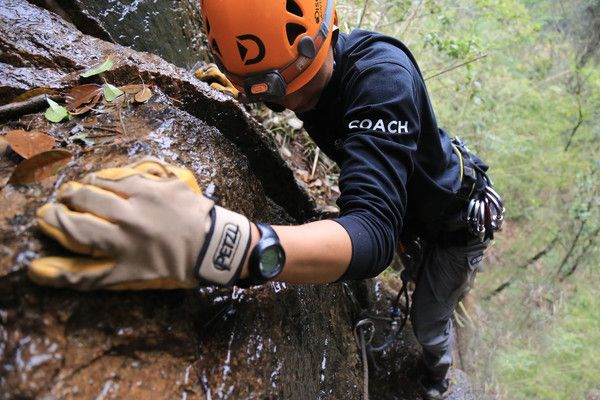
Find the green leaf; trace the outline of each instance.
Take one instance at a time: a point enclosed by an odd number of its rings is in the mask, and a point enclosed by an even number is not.
[[[48,98],[47,101],[50,106],[45,113],[45,118],[52,122],[59,122],[64,119],[69,117],[68,111],[63,107],[58,104],[54,101]]]
[[[106,101],[111,102],[115,100],[118,97],[124,94],[124,92],[118,88],[110,84],[106,83],[103,87],[103,91],[104,97]]]
[[[102,64],[97,67],[94,68],[84,72],[80,74],[81,77],[86,78],[95,75],[99,74],[108,70],[113,66],[113,61],[109,58]]]

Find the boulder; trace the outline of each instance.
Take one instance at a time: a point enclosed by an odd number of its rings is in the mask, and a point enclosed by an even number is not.
[[[41,111],[6,119],[0,125],[0,135],[15,129],[44,131],[56,139],[56,147],[70,151],[74,157],[67,166],[34,183],[14,185],[6,182],[22,159],[5,145],[0,158],[0,392],[3,398],[76,398],[289,399],[324,398],[357,399],[361,397],[362,377],[357,347],[354,341],[346,296],[339,284],[315,286],[274,283],[246,290],[205,287],[194,290],[126,292],[81,292],[35,286],[26,278],[26,269],[31,258],[66,252],[39,232],[34,221],[35,210],[47,201],[51,201],[59,184],[99,168],[126,164],[137,157],[151,155],[192,170],[205,191],[218,198],[222,205],[257,220],[273,223],[298,223],[313,217],[312,204],[299,188],[264,130],[235,100],[214,91],[182,70],[154,56],[84,35],[68,22],[23,0],[0,0],[0,89],[3,104],[31,89],[43,87],[63,92],[84,82],[109,83],[114,85],[143,84],[152,88],[153,95],[146,103],[134,104],[123,96],[111,103],[98,103],[92,111],[55,124],[48,122]],[[109,58],[115,63],[111,71],[82,81],[78,73]]]
[[[129,47],[136,50],[148,52],[158,55],[165,60],[181,67],[190,68],[199,61],[207,61],[209,57],[206,42],[201,27],[200,0],[155,0],[151,1],[75,0],[30,0],[30,2],[53,11],[73,23],[81,32],[94,37]]]

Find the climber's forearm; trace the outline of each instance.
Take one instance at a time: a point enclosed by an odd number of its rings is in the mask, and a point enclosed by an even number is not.
[[[345,229],[339,224],[330,220],[324,220],[297,226],[273,226],[286,253],[286,261],[282,273],[274,280],[292,283],[327,283],[336,281],[346,270],[350,263],[352,252],[351,241]],[[252,240],[251,249],[258,242],[259,236],[258,229],[252,223]],[[241,277],[248,277],[248,262],[246,263]]]

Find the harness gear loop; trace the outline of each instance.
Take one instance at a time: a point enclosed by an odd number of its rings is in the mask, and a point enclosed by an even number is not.
[[[506,211],[502,199],[492,187],[493,183],[487,172],[488,166],[467,148],[465,143],[459,137],[454,137],[451,142],[453,149],[460,161],[460,170],[461,186],[457,195],[457,201],[465,203],[464,207],[465,211],[460,212],[460,222],[466,223],[466,227],[471,235],[478,237],[481,241],[494,238],[494,233],[501,230],[504,217]]]

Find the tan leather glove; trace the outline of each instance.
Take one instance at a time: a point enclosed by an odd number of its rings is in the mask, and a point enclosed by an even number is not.
[[[238,100],[240,92],[238,90],[218,68],[215,64],[209,64],[205,67],[197,69],[194,73],[196,77],[204,82],[208,83],[211,87],[215,89],[227,93]]]
[[[104,169],[87,175],[81,183],[70,181],[58,189],[57,203],[44,205],[37,211],[37,220],[43,232],[58,240],[64,247],[86,257],[45,257],[33,261],[29,269],[31,279],[40,284],[63,287],[67,286],[82,290],[99,289],[130,289],[187,288],[197,286],[199,282],[230,286],[236,282],[244,262],[250,241],[250,222],[246,217],[214,205],[213,201],[203,195],[195,179],[189,170],[172,166],[156,160],[144,160],[126,167]]]

